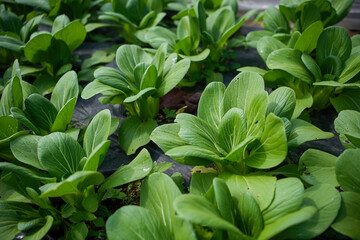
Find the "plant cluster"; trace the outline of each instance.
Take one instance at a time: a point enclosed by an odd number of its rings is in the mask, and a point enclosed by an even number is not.
[[[228,49],[239,44],[239,39],[229,40],[256,11],[251,11],[239,18],[236,0],[101,0],[96,1],[80,0],[4,0],[0,10],[0,69],[4,71],[0,86],[0,239],[13,239],[20,234],[26,239],[42,239],[47,235],[59,239],[165,239],[215,240],[226,239],[307,239],[320,238],[328,234],[359,239],[360,207],[360,107],[360,36],[350,37],[344,28],[333,25],[345,17],[354,1],[312,0],[281,0],[278,8],[269,8],[258,15],[257,20],[263,20],[265,30],[248,33],[243,43],[256,48],[267,65],[267,70],[244,66],[228,85],[223,84],[221,72],[226,56],[233,55]],[[178,109],[160,109],[160,99],[176,87],[193,86],[206,77],[206,84],[197,106],[197,115],[184,113],[185,107]],[[125,113],[121,123],[107,108],[87,117],[88,123],[81,125],[73,121],[79,97],[85,100],[95,97],[103,104],[124,105]],[[288,159],[289,151],[309,141],[320,140],[325,142],[336,135],[345,150],[338,157],[317,149],[308,149],[295,161]],[[76,51],[85,41],[107,39],[106,29],[117,29],[124,43],[96,51],[87,59],[78,58]],[[100,167],[105,160],[114,132],[118,134],[119,145],[132,160],[111,173],[103,173]],[[188,188],[179,172],[170,176],[163,173],[174,165],[169,162],[155,163],[145,145],[150,149],[157,145],[165,154],[178,163],[194,166]],[[332,104],[338,112],[333,132],[325,132],[310,122],[310,111],[327,108]],[[112,62],[115,57],[117,68],[102,65]],[[166,123],[157,116],[165,113]]]
[[[347,31],[341,27],[332,25],[340,21],[348,12],[353,1],[342,1],[338,3],[323,0],[325,1],[301,1],[297,3],[291,3],[287,1],[280,1],[279,9],[273,7],[264,11],[263,16],[265,30],[250,33],[247,37],[250,46],[256,47],[259,54],[267,65],[268,70],[265,71],[257,68],[240,68],[239,71],[254,71],[262,74],[269,87],[286,86],[293,88],[296,92],[298,99],[314,109],[325,109],[331,104],[339,111],[349,109],[349,105],[343,98],[354,98],[353,88],[358,95],[359,80],[358,75],[360,71],[359,62],[360,58],[359,47],[359,36],[350,37]],[[294,23],[294,27],[290,29],[290,21]]]

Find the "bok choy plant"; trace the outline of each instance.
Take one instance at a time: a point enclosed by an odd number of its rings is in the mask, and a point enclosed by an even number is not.
[[[4,5],[1,5],[0,10],[0,65],[7,65],[9,64],[17,58],[20,58],[23,54],[21,47],[28,41],[32,33],[36,32],[43,16],[42,15],[27,19],[25,23],[22,22],[20,18],[14,13],[7,10]],[[1,66],[0,69],[5,68]]]
[[[22,80],[21,73],[18,61],[16,60],[13,65],[12,72],[12,76],[5,87],[2,93],[0,101],[0,158],[9,160],[13,160],[14,158],[10,150],[10,141],[22,135],[29,134],[30,131],[23,129],[19,121],[11,115],[11,108],[15,107],[22,108],[24,104],[24,100],[30,95],[34,93],[38,93],[38,91],[35,87],[28,83]]]
[[[349,12],[354,1],[352,0],[337,1],[333,0],[319,0],[295,1],[281,0],[279,3],[279,8],[273,7],[267,8],[261,15],[265,30],[250,32],[246,37],[247,46],[256,47],[258,40],[266,36],[271,36],[281,41],[286,44],[291,42],[292,38],[298,38],[309,26],[318,21],[320,21],[324,27],[327,27],[335,24],[341,21]],[[293,24],[293,28],[291,28],[292,22]]]
[[[227,171],[242,174],[250,172],[251,168],[258,169],[265,169],[274,167],[281,163],[286,157],[288,148],[294,148],[306,141],[333,137],[332,133],[324,132],[304,120],[297,119],[305,107],[296,103],[295,93],[292,89],[284,87],[277,89],[269,95],[264,89],[264,82],[260,75],[248,72],[244,72],[235,77],[227,88],[221,83],[212,83],[206,87],[199,102],[197,117],[186,113],[178,114],[174,123],[160,126],[155,129],[151,135],[151,139],[169,156],[176,161],[189,165],[207,165],[214,162],[220,172]]]
[[[330,27],[323,29],[322,22],[318,21],[309,26],[303,33],[291,39],[287,45],[272,37],[263,37],[258,41],[257,48],[260,55],[266,63],[269,70],[265,71],[255,68],[241,68],[238,70],[253,71],[259,72],[263,75],[266,82],[270,87],[283,86],[287,86],[294,89],[299,100],[313,109],[323,109],[329,106],[331,101],[337,109],[346,109],[347,102],[347,98],[352,98],[353,91],[359,93],[359,82],[358,75],[360,71],[360,53],[357,47],[359,44],[358,37],[351,38],[345,29],[337,26]],[[330,99],[337,97],[334,101]]]
[[[166,13],[162,12],[163,8],[163,0],[111,0],[112,5],[103,7],[103,13],[99,17],[99,19],[112,23],[96,23],[88,25],[88,29],[91,30],[101,27],[107,26],[110,27],[116,27],[119,31],[121,35],[127,43],[135,43],[136,39],[134,34],[139,30],[149,28],[158,25],[166,15]]]
[[[50,230],[56,231],[63,228],[64,239],[86,239],[90,229],[87,223],[95,221],[99,216],[97,211],[102,201],[111,198],[116,198],[116,192],[114,188],[143,178],[153,171],[153,163],[149,154],[145,149],[128,165],[120,167],[117,171],[104,181],[104,176],[96,170],[102,162],[110,145],[108,136],[114,132],[110,111],[104,109],[94,117],[87,127],[83,136],[82,145],[78,142],[77,135],[56,132],[45,136],[31,135],[20,137],[11,142],[11,150],[17,161],[12,163],[0,162],[2,191],[0,193],[0,220],[5,231],[0,232],[1,239],[13,239],[15,235],[21,231],[26,232],[26,238],[40,239]],[[101,184],[101,188],[96,187]]]
[[[146,144],[150,141],[149,135],[157,125],[155,118],[159,110],[159,98],[163,96],[176,86],[182,80],[189,69],[190,63],[190,59],[184,59],[178,62],[176,54],[167,55],[167,44],[162,44],[153,56],[138,46],[134,45],[124,45],[119,48],[116,53],[116,61],[121,72],[115,69],[107,67],[99,68],[94,72],[95,80],[87,85],[81,94],[82,98],[87,99],[99,93],[105,95],[99,99],[101,103],[123,104],[130,114],[130,117],[124,120],[121,125],[119,131],[119,142],[121,147],[125,150],[128,155],[134,153],[137,148]]]
[[[34,85],[39,89],[41,93],[48,93],[52,91],[52,89],[60,77],[65,73],[72,69],[71,58],[72,52],[82,44],[86,36],[86,31],[84,25],[78,20],[70,22],[69,18],[65,15],[60,15],[55,19],[51,33],[47,32],[40,32],[33,34],[31,38],[24,47],[24,54],[28,61],[32,63],[40,63],[44,69],[34,82]]]
[[[340,195],[335,189],[325,185],[318,192],[314,192],[311,188],[304,190],[304,186],[299,179],[293,177],[278,180],[274,177],[261,175],[225,175],[219,178],[214,178],[206,183],[191,183],[193,187],[188,194],[179,196],[174,203],[174,207],[179,217],[202,227],[196,227],[198,235],[204,237],[210,235],[206,239],[277,239],[299,239],[316,237],[329,227],[335,217],[340,206]],[[331,202],[323,198],[324,193],[332,197]],[[298,236],[291,235],[294,229],[298,230]],[[321,229],[319,232],[319,224]]]
[[[186,239],[193,240],[197,239],[193,227],[189,221],[180,219],[175,213],[173,205],[174,201],[178,197],[182,195],[178,187],[170,177],[164,174],[152,174],[146,178],[141,187],[140,196],[140,206],[125,206],[116,211],[112,216],[110,216],[106,224],[107,237],[111,240],[115,240],[135,239],[139,238],[153,240],[178,239]],[[144,223],[146,223],[146,227],[144,227]]]
[[[360,183],[358,177],[360,173],[358,166],[360,159],[360,148],[354,149],[346,149],[337,159],[337,157],[322,151],[314,149],[309,149],[301,156],[299,164],[299,169],[302,173],[301,178],[309,184],[314,185],[310,188],[317,190],[319,186],[326,185],[330,186],[334,189],[339,188],[343,191],[340,192],[341,198],[341,206],[334,221],[331,226],[335,230],[353,239],[359,238],[360,234],[357,230],[357,226],[360,220],[360,212],[358,206],[360,198]],[[359,129],[359,123],[358,125],[357,132]]]

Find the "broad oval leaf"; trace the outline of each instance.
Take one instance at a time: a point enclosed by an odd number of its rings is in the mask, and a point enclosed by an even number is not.
[[[136,206],[125,206],[116,211],[113,215],[111,215],[106,223],[106,229],[107,237],[111,240],[126,240],[130,239],[137,240],[141,240],[145,239],[150,240],[166,240],[171,239],[171,235],[167,228],[163,224],[160,219],[153,214],[148,210],[142,207]]]
[[[110,132],[111,122],[111,114],[109,110],[108,109],[104,109],[97,114],[95,116],[91,121],[88,126],[85,132],[84,137],[83,147],[87,156],[89,156],[96,147],[103,142],[107,140]]]
[[[42,137],[38,143],[38,154],[39,160],[44,169],[48,171],[51,175],[56,177],[59,179],[66,175],[74,173],[78,170],[79,163],[82,158],[85,157],[85,153],[78,142],[65,133],[56,132]]]
[[[51,132],[58,132],[56,131],[62,132],[66,131],[67,128],[69,123],[71,122],[75,108],[77,97],[75,97],[71,99],[66,103],[65,103],[63,107],[59,109],[59,111],[57,115],[51,128]]]
[[[40,163],[38,157],[37,149],[39,140],[43,137],[35,135],[28,135],[26,136],[21,136],[10,142],[10,147],[13,154],[17,160],[24,163],[39,169],[44,170],[43,166]]]
[[[337,131],[340,135],[340,140],[342,144],[345,148],[356,148],[354,147],[360,148],[360,112],[352,110],[342,110],[337,117],[334,122],[336,133]]]
[[[71,52],[72,52],[82,44],[85,39],[86,35],[86,31],[85,26],[79,21],[77,20],[70,23],[60,30],[56,32],[53,36],[55,39],[64,41],[69,48]]]
[[[147,176],[152,170],[153,164],[151,157],[149,153],[145,148],[137,155],[138,156],[134,159],[127,165],[122,166],[106,179],[102,185],[99,191],[104,191],[116,187],[141,179]]]
[[[71,99],[75,97],[76,98],[78,97],[79,91],[78,80],[75,71],[70,71],[63,75],[60,79],[55,86],[50,100],[52,104],[56,107],[58,111]]]
[[[217,82],[213,82],[208,85],[205,89],[201,96],[198,106],[198,117],[204,120],[212,126],[216,128],[217,128],[220,123],[222,116],[224,115],[222,106],[222,102],[224,94],[226,88],[224,84],[222,83]]]
[[[280,117],[284,117],[288,119],[291,119],[291,115],[292,116],[295,109],[296,101],[296,96],[295,92],[291,88],[285,87],[281,87],[273,91],[269,96],[269,100],[267,108],[267,113],[271,112],[275,114],[276,116]]]
[[[60,182],[56,183],[49,183],[42,186],[38,189],[42,192],[41,193],[40,197],[59,197],[70,194],[75,194],[83,191],[88,187],[92,185],[98,185],[104,180],[104,176],[100,172],[92,171],[77,171],[64,180]]]
[[[356,192],[360,193],[360,181],[359,177],[360,171],[359,172],[360,153],[360,149],[349,149],[345,151],[344,151],[339,157],[336,162],[336,176],[337,180],[344,191],[347,191]]]
[[[269,69],[279,69],[287,72],[291,74],[295,77],[309,84],[313,83],[313,77],[304,64],[301,59],[302,54],[300,51],[293,49],[288,48],[284,48],[275,51],[270,54],[267,59],[266,63]]]
[[[259,54],[266,63],[267,57],[268,59],[269,54],[276,50],[288,47],[285,44],[278,40],[274,38],[269,36],[266,36],[262,38],[257,42],[257,50]]]
[[[33,123],[40,128],[46,130],[46,131],[50,131],[52,127],[58,113],[58,112],[54,105],[47,99],[39,94],[35,93],[31,95],[25,100],[26,111],[28,112],[28,113]]]
[[[180,138],[178,134],[180,130],[180,124],[176,123],[172,123],[174,124],[166,124],[159,126],[153,130],[153,131],[150,136],[150,139],[154,142],[160,147],[163,152],[166,152],[171,149],[177,147],[181,146],[186,145],[186,142]],[[171,139],[171,141],[168,140]]]
[[[45,61],[47,58],[46,52],[51,45],[51,43],[52,35],[48,33],[42,33],[38,35],[29,40],[25,46],[24,50],[24,54],[25,56],[30,62],[35,63],[40,63],[41,61]]]

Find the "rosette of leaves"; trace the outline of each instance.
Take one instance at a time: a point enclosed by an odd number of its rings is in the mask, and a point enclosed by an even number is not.
[[[110,145],[108,137],[114,130],[109,110],[103,110],[93,118],[84,133],[82,146],[77,140],[77,136],[57,132],[44,136],[28,135],[11,142],[11,151],[19,162],[11,163],[0,162],[0,169],[3,170],[0,185],[5,186],[1,192],[0,208],[2,228],[7,230],[0,233],[1,239],[11,239],[21,231],[26,232],[28,237],[33,236],[37,239],[41,239],[50,229],[61,231],[62,227],[65,239],[85,239],[89,231],[87,223],[97,219],[97,212],[102,200],[116,197],[117,190],[112,188],[143,178],[153,171],[153,163],[149,154],[145,149],[128,165],[121,167],[103,182],[104,176],[96,170],[102,162]],[[102,184],[100,191],[96,186]],[[53,199],[62,199],[57,201],[53,202]],[[6,222],[5,219],[12,219]]]
[[[278,40],[272,37],[263,37],[258,42],[257,48],[260,55],[266,63],[269,70],[265,71],[257,68],[241,68],[238,70],[253,71],[258,72],[262,74],[266,82],[270,87],[283,86],[288,86],[296,90],[297,98],[309,107],[316,109],[323,109],[327,107],[332,103],[338,110],[349,109],[357,105],[353,103],[348,106],[349,99],[353,99],[357,102],[356,97],[352,96],[359,92],[359,84],[358,75],[360,71],[360,53],[358,49],[359,44],[358,37],[351,38],[345,29],[341,27],[335,26],[324,29],[321,22],[317,21],[309,26],[302,34],[295,35],[290,39],[289,43],[285,44]]]
[[[87,28],[90,31],[100,27],[116,27],[119,31],[121,35],[127,43],[136,43],[135,33],[139,30],[149,28],[158,25],[166,15],[166,13],[162,12],[163,8],[163,0],[112,0],[111,2],[112,4],[107,5],[102,8],[103,13],[99,17],[99,19],[112,23],[99,23],[89,24]]]
[[[187,15],[183,16],[185,14],[179,14],[180,18],[177,17],[173,18],[179,20],[177,25],[176,32],[164,27],[157,26],[144,30],[136,32],[136,37],[141,41],[148,44],[157,50],[162,44],[167,43],[168,47],[167,50],[169,54],[176,53],[182,58],[186,58],[192,61],[189,73],[190,79],[189,81],[185,79],[179,84],[182,86],[193,86],[197,81],[201,80],[201,76],[199,76],[202,71],[204,60],[210,55],[210,50],[207,48],[203,50],[200,47],[200,31],[199,20],[195,12],[194,7],[185,11],[189,11]]]
[[[342,191],[340,192],[341,198],[341,206],[334,221],[332,223],[331,227],[338,232],[347,236],[353,239],[360,239],[360,233],[357,227],[360,222],[360,213],[359,209],[360,195],[360,182],[358,177],[360,173],[359,169],[360,155],[360,148],[355,149],[347,149],[338,157],[332,155],[318,150],[312,149],[307,150],[301,157],[299,164],[299,170],[302,174],[301,179],[314,186],[310,187],[315,189],[319,186],[328,184],[334,189],[339,187]],[[326,195],[326,199],[332,199]]]
[[[40,63],[44,69],[36,79],[34,85],[39,89],[41,93],[50,93],[58,80],[62,75],[72,69],[71,59],[73,51],[81,45],[85,39],[86,35],[86,31],[84,26],[81,22],[76,20],[71,22],[66,15],[60,15],[54,21],[51,33],[47,32],[40,32],[33,34],[31,38],[24,47],[24,54],[28,61],[32,63]]]
[[[260,14],[257,19],[262,19],[265,30],[251,32],[246,37],[247,46],[256,47],[259,40],[265,36],[271,36],[285,43],[287,43],[292,37],[298,37],[299,34],[304,32],[309,26],[318,21],[320,21],[324,27],[333,25],[341,21],[349,12],[354,1],[350,0],[339,1],[333,0],[318,0],[296,1],[280,0],[278,8],[274,7],[270,7]],[[293,28],[291,28],[291,23],[293,23]]]
[[[37,31],[38,27],[43,16],[36,16],[32,18],[30,17],[23,23],[20,18],[14,13],[7,10],[4,5],[1,5],[0,14],[0,64],[6,66],[17,58],[23,57],[23,53],[21,48],[29,39],[31,34]],[[3,69],[3,66],[0,68]]]
[[[213,239],[217,237],[221,239],[269,239],[273,238],[280,239],[309,239],[317,236],[329,227],[335,217],[340,206],[340,194],[329,186],[324,186],[316,191],[311,188],[304,190],[304,186],[298,178],[286,178],[278,180],[274,177],[261,175],[222,175],[218,178],[204,174],[196,173],[197,177],[192,180],[190,187],[190,194],[181,195],[174,201],[174,207],[179,217],[200,226],[196,228],[198,236],[207,237],[206,239]],[[292,229],[302,229],[304,234],[296,236],[290,234]],[[332,200],[323,198],[325,192]],[[323,223],[319,229],[319,222]]]
[[[106,224],[106,230],[107,236],[110,240],[141,239],[157,240],[174,239],[188,239],[193,240],[197,239],[193,227],[189,221],[180,219],[175,213],[173,204],[176,198],[181,196],[181,192],[173,180],[168,176],[164,174],[152,174],[146,178],[141,187],[140,196],[140,206],[125,206],[116,211],[112,216],[110,216]],[[145,221],[147,225],[143,225]]]
[[[10,110],[13,117],[20,123],[38,135],[45,135],[52,132],[73,132],[73,129],[69,126],[74,112],[75,106],[79,92],[78,82],[76,73],[74,71],[70,71],[62,76],[55,86],[52,94],[50,100],[46,98],[38,93],[34,93],[28,96],[24,101],[23,106],[13,106]]]
[[[99,93],[105,95],[98,100],[104,104],[108,103],[119,104],[123,104],[131,116],[124,120],[121,125],[119,131],[119,142],[121,147],[125,150],[128,155],[134,153],[137,148],[146,144],[150,141],[149,135],[157,125],[155,118],[159,110],[159,98],[165,95],[181,81],[189,69],[190,64],[190,60],[184,59],[178,62],[176,54],[167,55],[166,44],[163,44],[156,52],[154,56],[146,52],[138,46],[134,45],[123,45],[117,50],[116,57],[117,64],[121,72],[113,68],[105,67],[97,69],[94,74],[95,80],[87,85],[82,92],[82,98],[87,99]]]
[[[207,165],[214,162],[220,172],[224,170],[242,174],[251,171],[251,168],[258,169],[265,169],[274,167],[281,163],[286,157],[288,148],[294,148],[306,141],[333,137],[332,133],[324,132],[307,122],[297,118],[303,110],[303,106],[297,104],[294,91],[287,87],[280,88],[268,95],[264,88],[264,82],[260,75],[248,72],[244,72],[235,77],[227,88],[221,83],[212,83],[206,87],[199,101],[198,117],[188,114],[178,114],[174,123],[160,126],[153,131],[151,138],[166,154],[176,161],[189,165]]]
[[[10,141],[22,135],[29,134],[31,131],[25,130],[21,127],[21,123],[15,118],[11,114],[11,108],[13,107],[22,108],[24,104],[24,100],[30,95],[34,93],[38,93],[38,90],[30,84],[22,80],[21,75],[19,64],[17,60],[16,60],[13,65],[11,76],[11,79],[7,83],[2,93],[0,101],[0,157],[7,160],[13,160],[14,158],[11,153],[10,148]]]

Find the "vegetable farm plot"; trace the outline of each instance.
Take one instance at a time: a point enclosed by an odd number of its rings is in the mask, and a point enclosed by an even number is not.
[[[352,0],[280,0],[279,5],[241,14],[237,0],[99,0],[1,0],[0,8],[0,239],[76,239],[145,240],[192,239],[206,240],[261,239],[360,239],[360,36],[351,29],[345,29],[339,25],[356,3]]]

